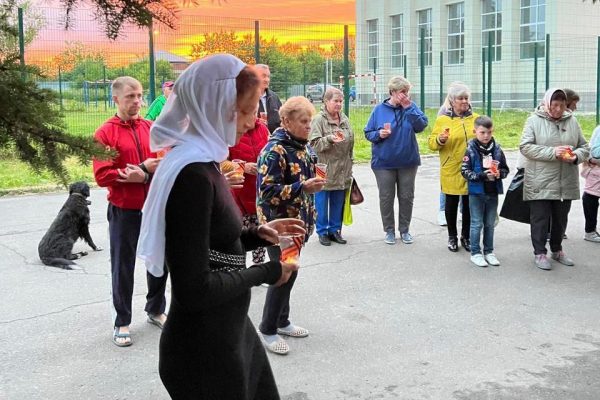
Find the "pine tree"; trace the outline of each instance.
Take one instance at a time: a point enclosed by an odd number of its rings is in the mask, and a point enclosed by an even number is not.
[[[63,162],[68,156],[75,156],[83,163],[88,163],[92,157],[106,157],[114,154],[97,145],[92,139],[72,135],[65,131],[65,125],[59,110],[57,97],[52,91],[38,88],[30,77],[41,76],[40,70],[32,66],[21,67],[18,39],[17,0],[3,0],[0,6],[0,97],[3,105],[0,111],[0,149],[5,152],[14,153],[18,158],[27,163],[36,171],[49,170],[66,186],[69,178]],[[117,39],[124,24],[131,24],[147,28],[152,20],[174,29],[177,19],[177,4],[175,0],[62,0],[66,17],[65,29],[70,27],[72,11],[80,4],[91,4],[95,6],[97,19],[102,23],[107,37]],[[185,0],[184,4],[196,4],[196,0]]]

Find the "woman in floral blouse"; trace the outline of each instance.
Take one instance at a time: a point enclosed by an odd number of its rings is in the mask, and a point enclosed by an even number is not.
[[[303,241],[306,241],[314,229],[315,210],[314,205],[314,194],[323,188],[325,180],[315,176],[316,155],[308,143],[314,106],[305,98],[299,96],[289,98],[279,110],[282,126],[273,132],[271,138],[259,156],[257,182],[257,213],[260,225],[281,218],[297,218],[304,221],[307,233]],[[286,284],[278,287],[270,286],[267,293],[261,322],[259,326],[267,350],[279,354],[286,354],[289,350],[287,343],[280,335],[295,337],[307,337],[309,331],[291,323],[289,319],[289,304],[290,294],[298,272],[294,272]],[[274,246],[268,249],[270,260],[280,259],[280,247]]]

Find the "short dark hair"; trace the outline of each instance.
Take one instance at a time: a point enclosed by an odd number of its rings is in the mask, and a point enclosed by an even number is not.
[[[493,125],[493,121],[492,120],[489,116],[485,115],[480,115],[475,119],[474,124],[474,128],[476,129],[480,126],[481,126],[487,129],[492,129]]]
[[[580,97],[578,93],[575,91],[571,89],[566,88],[562,90],[564,91],[566,95],[566,99],[567,105],[568,105],[574,101],[578,102],[579,100],[580,102]]]
[[[253,90],[257,90],[261,82],[256,72],[255,67],[250,66],[246,65],[240,72],[236,78],[236,84],[237,98],[238,100],[243,97],[249,92]]]

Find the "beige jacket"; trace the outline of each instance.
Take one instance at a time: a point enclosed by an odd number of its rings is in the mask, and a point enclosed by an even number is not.
[[[327,164],[327,182],[323,190],[344,190],[350,187],[352,180],[353,150],[354,144],[354,134],[350,126],[348,118],[342,113],[340,113],[340,122],[338,127],[337,121],[334,121],[324,108],[313,118],[311,125],[310,141],[311,145],[317,154],[319,163]],[[345,134],[345,140],[338,143],[334,143],[333,138],[334,132],[339,129]]]
[[[589,155],[588,146],[576,118],[567,110],[558,122],[551,119],[541,106],[527,119],[521,138],[520,151],[525,158],[523,166],[525,170],[524,183],[524,200],[574,200],[580,198],[578,169],[577,164],[587,160]],[[570,145],[577,158],[576,163],[567,163],[555,158],[555,146]]]

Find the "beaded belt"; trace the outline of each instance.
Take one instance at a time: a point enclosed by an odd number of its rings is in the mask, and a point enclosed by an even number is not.
[[[246,268],[246,258],[245,254],[241,255],[237,255],[219,252],[211,249],[209,249],[209,261],[215,265],[211,266],[211,272],[226,271],[236,271],[241,270]]]

